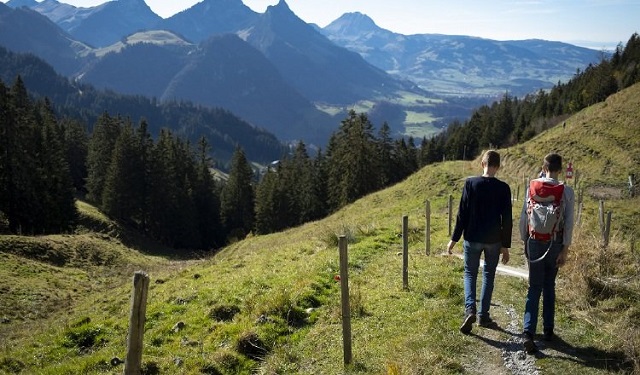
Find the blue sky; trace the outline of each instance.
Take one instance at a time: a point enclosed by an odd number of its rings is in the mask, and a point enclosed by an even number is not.
[[[471,0],[448,0],[444,1],[412,0],[285,0],[293,12],[304,21],[324,26],[347,12],[361,12],[372,18],[378,26],[397,33],[406,34],[432,33],[454,35],[467,35],[499,40],[541,39],[561,41],[596,49],[613,48],[620,42],[625,43],[634,32],[640,32],[640,1],[616,0],[498,0],[485,1]],[[154,12],[166,18],[201,1],[197,0],[145,0]],[[242,0],[246,5],[258,12],[264,12],[267,6],[277,4],[279,0]],[[60,0],[65,3],[81,7],[96,6],[106,0]]]

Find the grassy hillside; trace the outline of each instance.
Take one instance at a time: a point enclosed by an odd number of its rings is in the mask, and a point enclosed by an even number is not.
[[[560,342],[541,346],[543,354],[533,358],[520,355],[516,333],[520,331],[527,281],[507,276],[497,277],[492,314],[503,329],[494,331],[474,327],[474,334],[466,337],[458,332],[463,310],[462,263],[457,257],[441,256],[448,238],[447,204],[450,193],[456,203],[465,177],[480,173],[479,162],[449,162],[428,166],[401,183],[365,197],[328,218],[277,234],[253,237],[227,247],[213,257],[200,260],[167,259],[162,249],[127,232],[82,203],[83,225],[75,235],[30,238],[0,236],[0,338],[0,373],[49,374],[122,374],[123,366],[110,364],[111,358],[125,356],[133,270],[144,269],[150,276],[143,362],[145,374],[293,374],[510,374],[509,365],[552,374],[596,374],[629,373],[640,370],[640,302],[638,235],[640,200],[624,195],[627,174],[640,172],[639,84],[568,119],[565,128],[559,125],[525,144],[501,151],[505,164],[499,175],[522,195],[522,179],[536,175],[545,153],[556,150],[572,161],[580,176],[585,205],[568,266],[560,271],[557,326]],[[338,249],[338,235],[346,235],[349,242],[349,277],[353,343],[353,364],[343,365]],[[599,199],[606,199],[605,208],[613,212],[611,244],[607,249],[601,249],[596,215]],[[401,216],[409,215],[409,289],[402,289]],[[431,204],[431,256],[424,255],[425,200]],[[514,240],[512,263],[522,265],[522,246]],[[521,201],[514,202],[514,214],[518,215]]]

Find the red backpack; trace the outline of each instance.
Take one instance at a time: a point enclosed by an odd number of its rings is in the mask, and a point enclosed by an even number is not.
[[[542,241],[550,241],[562,230],[563,208],[563,204],[562,200],[564,189],[564,184],[553,184],[538,179],[530,181],[529,191],[527,201],[528,231],[530,238]]]

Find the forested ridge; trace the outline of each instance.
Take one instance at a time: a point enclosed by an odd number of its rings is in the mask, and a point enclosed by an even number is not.
[[[52,108],[59,118],[71,118],[81,122],[90,134],[98,119],[105,111],[115,116],[122,115],[136,121],[143,118],[148,122],[148,130],[155,139],[163,128],[169,128],[176,134],[195,144],[201,136],[206,136],[212,148],[212,155],[222,168],[226,169],[236,146],[241,145],[246,151],[251,160],[261,162],[271,161],[283,154],[284,146],[273,134],[249,124],[224,108],[208,108],[184,101],[162,101],[137,95],[124,95],[111,91],[99,90],[92,86],[73,81],[56,73],[52,67],[42,60],[30,54],[17,54],[0,47],[0,80],[10,86],[19,75],[31,96],[36,99],[48,98]]]
[[[214,181],[210,172],[217,144],[210,144],[204,136],[195,145],[166,128],[157,118],[143,119],[135,125],[130,117],[105,112],[90,124],[68,114],[84,112],[80,101],[56,113],[50,100],[29,98],[23,78],[18,77],[10,87],[0,82],[0,232],[24,234],[56,233],[73,230],[76,214],[74,200],[79,197],[89,200],[111,217],[175,248],[213,249],[252,233],[270,233],[323,217],[365,195],[400,181],[423,166],[443,160],[475,158],[484,148],[507,146],[523,142],[575,112],[603,100],[610,95],[640,81],[640,38],[635,33],[625,46],[619,46],[611,58],[580,71],[568,83],[559,83],[553,89],[518,98],[505,94],[501,101],[477,109],[468,121],[452,123],[445,132],[416,146],[414,139],[393,139],[385,122],[376,130],[366,114],[350,112],[333,135],[325,149],[312,158],[303,142],[262,175],[256,174],[250,163],[252,153],[240,147],[234,149],[227,182]],[[155,138],[151,129],[159,129]]]

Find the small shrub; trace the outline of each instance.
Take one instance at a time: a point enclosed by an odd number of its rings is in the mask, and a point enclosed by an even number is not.
[[[356,238],[355,231],[350,227],[342,223],[341,227],[336,230],[333,230],[329,228],[324,229],[320,236],[321,240],[328,248],[333,247],[338,247],[339,243],[339,237],[343,235],[346,237],[348,243],[356,243]]]
[[[202,374],[215,375],[223,375],[223,373],[219,370],[217,369],[215,365],[211,364],[206,364],[201,367],[200,371]]]
[[[321,306],[323,304],[322,297],[316,296],[318,295],[311,293],[310,293],[302,295],[299,299],[299,305],[303,308],[317,308]]]
[[[354,283],[353,287],[350,292],[349,299],[350,308],[350,312],[353,317],[363,317],[367,315],[367,311],[366,311],[364,299],[362,294],[361,289],[357,283]]]
[[[282,289],[284,290],[275,291],[273,295],[264,307],[264,314],[268,316],[277,316],[286,321],[289,326],[294,327],[303,327],[306,323],[307,313],[300,306],[299,307],[288,289]]]
[[[5,358],[7,357],[0,359],[0,370],[6,371],[8,373],[20,373],[25,367],[24,363],[16,359],[12,358]]]
[[[141,373],[141,375],[159,375],[160,373],[160,367],[157,363],[153,362],[147,362],[142,364]]]
[[[239,353],[244,355],[253,360],[262,361],[268,352],[268,350],[258,334],[252,331],[248,331],[241,334],[238,338],[236,345],[236,349]]]
[[[231,321],[240,311],[240,307],[233,305],[218,305],[213,308],[209,314],[212,319],[222,322],[227,321]]]
[[[104,343],[104,338],[101,338],[102,330],[100,327],[91,326],[87,325],[83,325],[69,330],[64,335],[64,339],[63,346],[70,348],[76,347],[82,351],[86,351],[91,349],[96,345]]]

